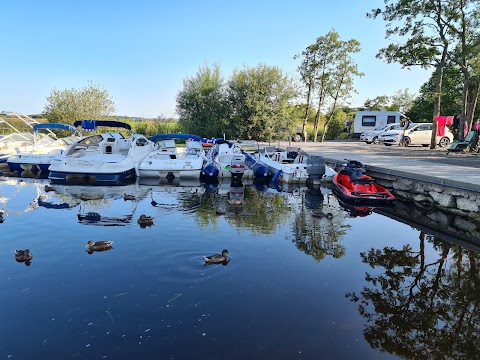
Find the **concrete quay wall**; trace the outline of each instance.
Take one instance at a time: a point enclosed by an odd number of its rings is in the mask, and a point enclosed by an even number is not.
[[[399,201],[395,208],[396,214],[411,223],[415,222],[436,230],[441,234],[447,235],[457,239],[463,239],[470,243],[480,244],[480,193],[475,186],[467,186],[463,183],[457,183],[429,177],[421,177],[416,174],[401,173],[376,167],[367,167],[367,174],[373,177],[377,183],[391,190]]]

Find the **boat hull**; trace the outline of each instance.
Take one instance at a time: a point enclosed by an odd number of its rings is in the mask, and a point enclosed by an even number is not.
[[[184,160],[180,159],[176,160],[160,161],[151,160],[147,157],[139,166],[138,172],[140,177],[149,177],[166,178],[170,177],[181,178],[199,178],[200,176],[203,164],[203,158]]]
[[[58,182],[63,183],[63,182],[75,184],[101,184],[120,183],[124,183],[135,179],[135,169],[132,168],[128,170],[115,173],[88,173],[68,172],[50,171],[48,178],[53,182]]]

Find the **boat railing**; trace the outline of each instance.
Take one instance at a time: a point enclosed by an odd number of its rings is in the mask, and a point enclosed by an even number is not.
[[[26,125],[33,130],[33,126],[41,123],[27,115],[16,112],[6,111],[4,111],[0,113],[0,115],[4,115],[4,118],[0,117],[0,123],[4,124],[11,128],[14,132],[19,133],[21,133],[12,123],[6,120],[7,116],[8,117],[12,118],[13,117],[18,119]],[[47,132],[56,139],[57,138],[54,132],[49,129],[46,129]]]

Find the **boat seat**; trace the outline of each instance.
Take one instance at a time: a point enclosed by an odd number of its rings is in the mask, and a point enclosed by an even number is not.
[[[374,183],[373,179],[367,178],[355,178],[357,179],[353,179],[352,182],[353,184],[357,184],[368,185],[368,184],[373,185]]]
[[[299,155],[295,157],[293,163],[296,164],[300,164],[304,162],[305,156],[303,155]]]

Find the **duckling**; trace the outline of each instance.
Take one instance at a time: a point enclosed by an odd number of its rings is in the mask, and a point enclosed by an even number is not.
[[[90,240],[85,247],[86,248],[87,248],[91,251],[101,251],[108,250],[112,248],[113,241],[99,241],[95,242],[91,240]]]
[[[130,200],[135,200],[135,196],[133,195],[131,195],[124,193],[123,198],[125,201]]]
[[[143,228],[147,227],[145,226],[150,226],[154,225],[153,221],[153,217],[147,216],[143,214],[142,214],[138,220],[137,223]]]
[[[16,249],[15,252],[15,258],[17,262],[24,262],[26,266],[29,266],[31,261],[33,257],[32,253],[27,249],[25,250],[20,250]]]
[[[225,265],[230,260],[228,256],[229,252],[228,250],[223,250],[221,255],[219,254],[214,254],[210,256],[204,256],[205,262],[208,264],[223,264]]]
[[[44,188],[46,192],[55,191],[56,189],[54,187],[50,186],[47,184]]]

